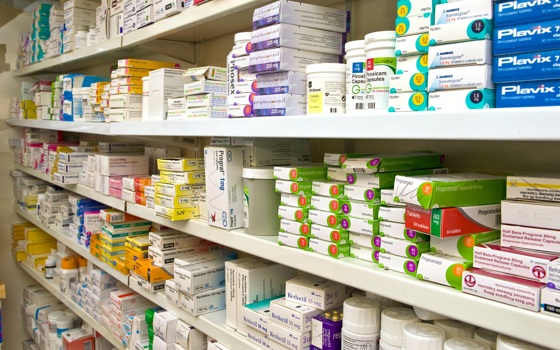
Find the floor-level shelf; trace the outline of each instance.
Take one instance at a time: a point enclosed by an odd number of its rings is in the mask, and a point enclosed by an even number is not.
[[[553,317],[465,294],[452,288],[424,281],[397,272],[380,269],[376,264],[353,258],[336,259],[319,254],[288,247],[282,247],[277,244],[277,237],[258,236],[246,234],[241,230],[228,231],[210,226],[205,222],[198,220],[171,222],[167,219],[156,217],[153,210],[130,203],[126,208],[129,213],[208,240],[306,272],[339,282],[411,305],[422,307],[449,317],[552,348],[557,348],[560,343],[560,318]]]
[[[79,184],[75,185],[62,185],[54,182],[52,179],[50,174],[43,173],[43,172],[16,164],[15,168],[30,175],[45,181],[56,185],[78,194],[86,197],[91,198],[99,202],[119,210],[125,211],[126,202],[120,199],[106,195],[104,195],[92,189]]]
[[[125,349],[120,340],[115,339],[115,338],[111,331],[105,328],[90,315],[72,301],[69,295],[66,295],[60,292],[59,287],[52,282],[45,279],[42,274],[25,263],[20,263],[20,267],[27,273],[70,309],[107,339],[119,350],[125,350]]]
[[[38,217],[16,207],[15,209],[16,213],[53,237],[64,244],[96,266],[104,270],[126,286],[128,283],[128,275],[123,274],[107,264],[93,256],[87,249],[66,235],[48,227],[40,221]]]
[[[146,298],[170,312],[182,320],[211,337],[217,339],[221,343],[231,349],[240,349],[247,350],[252,349],[257,350],[262,348],[254,344],[244,336],[240,334],[225,324],[226,315],[225,310],[210,313],[198,316],[194,316],[169,301],[163,292],[159,292],[153,293],[148,291],[139,285],[135,277],[130,276],[130,288],[134,290]]]

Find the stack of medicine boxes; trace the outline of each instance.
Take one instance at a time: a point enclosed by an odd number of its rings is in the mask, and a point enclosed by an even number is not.
[[[51,116],[50,114],[50,110],[52,103],[52,83],[49,81],[42,80],[37,83],[34,86],[30,91],[34,91],[34,100],[36,108],[37,119],[50,120]]]
[[[255,116],[279,116],[302,115],[306,113],[306,85],[301,82],[306,80],[304,74],[307,65],[315,63],[339,63],[345,41],[343,35],[346,31],[346,11],[319,6],[281,0],[254,10],[253,18],[253,29],[251,42],[252,50],[250,57],[249,73],[257,73],[257,88],[258,94],[254,97],[253,112]]]
[[[427,89],[434,101],[429,101],[430,110],[460,110],[486,108],[495,107],[494,86],[492,80],[492,40],[489,41],[492,24],[493,5],[491,1],[481,0],[473,1],[459,1],[435,5],[434,18],[434,25],[430,27],[430,44],[428,59],[429,70]]]
[[[55,57],[60,55],[62,50],[62,36],[61,29],[64,25],[64,12],[63,8],[58,5],[53,5],[50,9],[49,23],[50,31],[50,36],[46,43],[46,58],[50,58]]]
[[[522,269],[501,272],[512,273],[523,278],[540,282],[546,282],[546,288],[542,290],[540,304],[536,297],[538,292],[535,288],[529,289],[528,283],[518,282],[524,285],[526,289],[533,290],[526,295],[532,295],[533,305],[529,304],[532,311],[538,311],[539,303],[541,312],[558,317],[560,289],[559,260],[548,263],[547,260],[559,255],[560,251],[559,237],[560,225],[553,218],[557,217],[560,207],[558,200],[558,190],[556,186],[559,182],[559,177],[515,176],[507,176],[506,200],[502,201],[501,249],[511,257],[524,262],[525,273],[521,273]],[[475,267],[478,267],[477,253],[484,252],[475,250]],[[524,307],[515,303],[514,305]],[[534,254],[539,254],[535,258]]]
[[[224,67],[206,66],[204,67],[190,68],[183,73],[184,89],[184,97],[175,99],[169,101],[169,107],[173,106],[175,110],[168,113],[167,119],[212,118],[227,118],[226,104],[227,86],[227,71]],[[150,90],[153,84],[152,77],[150,77]],[[150,109],[154,100],[150,99]]]
[[[106,82],[99,82],[91,84],[89,92],[89,107],[85,110],[86,118],[85,118],[87,122],[104,122],[105,120],[104,109],[101,105],[102,102],[103,86],[110,84]],[[87,115],[90,115],[90,118],[88,119]]]
[[[145,188],[151,186],[152,182],[152,178],[149,176],[131,176],[127,177],[120,178],[121,186],[121,199],[122,199],[130,203],[134,203],[142,206],[146,206],[146,199]]]
[[[84,294],[87,300],[85,304],[87,305],[86,310],[92,313],[88,312],[95,320],[101,323],[102,322],[101,313],[101,306],[110,303],[110,292],[118,289],[121,285],[115,278],[102,269],[92,267],[91,264],[88,264],[88,270],[84,277],[83,283],[90,292]]]
[[[87,29],[89,32],[89,26],[94,26],[96,22],[96,8],[100,5],[100,1],[90,0],[69,0],[64,3],[64,27],[62,44],[63,42],[63,54],[75,50],[76,35],[79,29]]]
[[[183,75],[186,71],[168,67],[164,68],[153,70],[149,74],[147,86],[143,84],[143,89],[148,88],[148,104],[147,105],[150,113],[144,114],[144,120],[166,120],[170,98],[174,98],[183,95],[184,85],[188,80]]]
[[[36,228],[33,224],[27,222],[25,223],[11,224],[12,248],[12,252],[14,257],[18,262],[22,261],[26,261],[27,252],[25,252],[26,244],[25,230],[28,228]]]
[[[137,13],[138,9],[136,0],[124,0],[124,6],[123,29],[122,35],[132,32],[137,29]]]
[[[76,117],[82,118],[81,109],[74,105],[74,94],[76,94],[76,102],[79,97],[80,106],[82,101],[82,88],[89,88],[92,83],[106,81],[106,78],[97,76],[89,76],[78,74],[69,74],[63,76],[62,81],[62,120],[67,121],[74,121],[74,112],[79,110],[79,115]]]
[[[427,109],[427,95],[425,91],[428,69],[425,60],[429,42],[429,27],[433,19],[434,6],[439,3],[439,0],[432,0],[412,1],[398,0],[397,7],[395,55],[397,59],[397,76],[390,77],[389,89],[390,93],[388,107],[389,112],[423,111]]]
[[[133,145],[127,148],[131,150],[126,153],[116,151],[119,153],[102,153],[96,154],[96,162],[94,178],[95,190],[107,195],[111,194],[111,188],[113,180],[119,180],[124,181],[124,178],[132,178],[136,176],[147,176],[149,166],[148,161],[148,157],[144,155],[139,151],[133,151],[137,146]],[[131,203],[135,203],[135,190],[127,193],[130,196],[125,196],[125,192],[121,191],[121,198]]]
[[[18,119],[19,117],[20,102],[20,98],[16,97],[12,97],[10,98],[9,111],[9,118],[14,119]]]
[[[405,229],[430,235],[431,249],[436,252],[422,254],[417,269],[414,273],[418,279],[434,282],[461,290],[462,271],[472,266],[472,248],[475,242],[499,237],[499,232],[494,232],[500,227],[500,202],[505,196],[505,177],[474,173],[456,173],[431,176],[396,176],[394,191],[395,201],[406,203]]]
[[[60,120],[62,115],[62,101],[63,97],[62,90],[63,89],[62,84],[62,75],[57,75],[55,79],[51,85],[52,98],[51,111],[51,120]]]
[[[394,184],[394,180],[397,175],[408,174],[413,175],[430,174],[441,171],[443,156],[437,152],[417,152],[373,155],[365,157],[349,158],[345,160],[343,167],[347,173],[348,184],[345,190],[345,195],[349,200],[343,207],[345,214],[341,225],[343,229],[350,231],[350,239],[353,245],[352,250],[353,256],[365,260],[377,262],[382,266],[401,272],[409,262],[413,268],[411,272],[415,273],[418,259],[421,253],[428,251],[427,247],[422,247],[405,239],[402,232],[393,234],[397,237],[379,237],[381,219],[396,224],[403,221],[403,209],[399,207],[380,207],[381,191],[391,189]]]
[[[55,223],[56,215],[62,211],[61,206],[68,204],[68,196],[67,192],[63,191],[59,188],[55,186],[48,185],[45,193],[39,195],[38,200],[38,214],[39,218],[46,226],[50,227],[54,227]]]
[[[96,147],[82,146],[58,146],[54,162],[52,168],[52,174],[54,182],[61,184],[75,184],[79,183],[79,173],[84,172],[84,163],[97,149]],[[49,153],[49,161],[51,157]]]
[[[38,62],[44,60],[47,52],[47,40],[51,37],[50,26],[50,10],[53,5],[49,3],[40,3],[33,13],[33,19],[31,27],[32,62]]]
[[[309,249],[309,238],[311,234],[310,228],[315,224],[320,225],[329,226],[330,212],[324,212],[317,210],[313,211],[316,215],[314,220],[309,224],[308,220],[310,212],[309,208],[311,204],[311,196],[313,188],[313,181],[327,180],[327,168],[322,165],[274,166],[275,190],[281,194],[281,204],[278,210],[278,215],[281,221],[278,239],[279,244],[299,248],[305,250]],[[333,215],[336,221],[330,227],[338,228],[338,215]]]
[[[554,2],[538,1],[520,9],[521,4],[514,1],[496,1],[494,5],[494,17],[495,23],[493,51],[494,55],[493,76],[494,81],[497,85],[496,104],[497,108],[514,107],[555,106],[560,105],[560,99],[558,95],[558,87],[560,83],[560,70],[557,64],[557,59],[560,54],[559,47],[560,40],[556,35],[557,29],[560,24],[560,9],[556,7]]]
[[[71,208],[73,222],[69,226],[70,236],[77,242],[89,249],[92,234],[101,232],[103,223],[100,217],[100,210],[107,208],[107,206],[101,203],[95,201],[89,198],[82,197],[72,193],[69,197],[69,201]]]
[[[155,307],[154,303],[126,287],[121,287],[121,289],[113,291],[110,294],[111,303],[103,306],[103,311],[109,311],[110,328],[117,339],[121,340],[123,344],[127,344],[130,336],[130,316],[133,316],[145,313],[147,309]]]
[[[178,158],[174,159],[157,159],[158,167],[160,172],[159,181],[153,184],[155,192],[154,199],[154,204],[156,216],[164,217],[173,221],[193,219],[199,217],[199,209],[198,202],[200,194],[205,191],[204,159],[200,158]]]
[[[251,32],[241,32],[234,35],[234,46],[227,59],[227,74],[228,84],[227,93],[228,97],[227,106],[227,114],[228,118],[243,117],[249,117],[253,116],[253,108],[254,94],[256,91],[256,74],[249,74],[249,64],[250,54],[252,50],[251,39]],[[239,101],[237,95],[242,94],[246,96]]]

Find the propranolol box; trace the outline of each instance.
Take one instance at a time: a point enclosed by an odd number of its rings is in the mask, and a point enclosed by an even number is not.
[[[365,173],[348,173],[347,178],[347,182],[352,185],[377,189],[388,189],[394,186],[395,179],[398,175],[417,176],[435,174],[447,174],[447,168],[437,168],[435,169],[407,170],[394,172],[369,174]]]
[[[560,24],[560,20],[556,19],[551,21],[544,21],[540,20],[535,23],[523,24],[515,24],[511,26],[494,29],[493,50],[494,55],[500,55],[531,51],[548,50],[557,49],[560,39],[557,35],[557,29]]]
[[[545,229],[560,230],[560,204],[556,203],[519,201],[504,200],[502,203],[502,223],[507,224],[541,228]]]
[[[511,305],[532,311],[538,312],[540,308],[541,292],[545,284],[508,275],[474,268],[463,271],[462,291],[465,293]]]
[[[379,221],[379,235],[383,237],[387,236],[400,239],[404,239],[413,242],[418,242],[429,241],[430,237],[429,235],[411,229],[407,229],[403,223],[397,223],[386,221]]]
[[[271,72],[284,71],[292,71],[305,72],[306,66],[315,63],[338,63],[340,59],[338,55],[335,55],[288,48],[276,48],[267,50],[254,52],[250,55],[249,73]]]
[[[481,65],[488,64],[492,64],[492,40],[475,40],[464,42],[441,45],[430,46],[428,54],[428,65],[430,69],[444,67],[461,65],[474,64]]]
[[[435,69],[429,71],[427,88],[428,92],[438,91],[440,90],[476,88],[481,89],[486,88],[493,89],[494,85],[492,79],[492,65],[476,65],[474,66],[460,66]]]
[[[411,276],[416,276],[417,274],[418,264],[415,260],[407,258],[386,253],[379,252],[376,256],[378,259],[378,263],[380,268],[395,271],[400,273],[404,273]]]
[[[452,111],[476,109],[495,108],[495,89],[457,89],[459,90],[438,91],[429,93],[428,98],[428,110],[433,111]]]
[[[430,251],[445,254],[468,260],[473,262],[474,246],[485,243],[495,241],[500,239],[500,230],[485,233],[471,234],[463,236],[446,238],[439,238],[434,236],[430,236]]]
[[[501,204],[490,204],[492,205],[461,207],[425,209],[419,206],[410,205],[406,207],[405,227],[420,231],[441,238],[445,238],[476,233],[486,232],[499,229],[501,222]]]
[[[310,235],[310,237],[315,238],[329,242],[332,242],[344,244],[349,243],[349,235],[348,231],[344,230],[334,229],[326,226],[318,225],[308,225],[311,227],[310,232],[306,234],[304,229],[300,231],[302,235]]]
[[[376,236],[373,240],[373,248],[379,250],[383,253],[386,253],[404,257],[418,261],[421,255],[430,251],[430,244],[428,241],[424,242],[417,242],[417,243],[402,239],[397,239],[392,237],[386,236],[387,237]]]
[[[345,191],[344,195],[345,199],[350,200],[364,201],[375,204],[380,202],[380,196],[381,190],[364,186],[349,185],[345,185]]]
[[[501,246],[536,250],[546,252],[550,252],[560,254],[560,231],[554,230],[541,229],[532,227],[525,227],[512,225],[502,224],[501,227],[502,236],[501,241]]]
[[[421,256],[416,277],[421,280],[425,280],[444,285],[453,287],[461,291],[462,283],[462,274],[464,270],[472,267],[472,262],[459,258],[445,254],[437,253],[426,253]]]
[[[534,280],[542,282],[546,282],[547,270],[548,264],[557,259],[558,256],[526,250],[504,247],[497,244],[482,244],[474,247],[474,267],[506,273],[520,277]]]
[[[478,19],[480,18],[493,19],[493,5],[491,1],[481,0],[473,0],[466,2],[451,2],[439,4],[435,6],[433,22],[435,24],[442,24],[461,21]]]
[[[412,73],[398,74],[390,76],[390,82],[389,89],[391,93],[411,92],[416,91],[425,91],[427,82],[427,73],[410,72]]]
[[[430,25],[429,39],[430,45],[437,45],[474,40],[492,39],[493,31],[494,28],[492,19],[477,19],[470,21],[458,21],[445,24],[435,25]]]

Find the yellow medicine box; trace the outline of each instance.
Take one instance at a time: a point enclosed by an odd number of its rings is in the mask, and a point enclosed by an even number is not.
[[[125,67],[141,69],[154,70],[162,68],[180,68],[180,64],[175,62],[167,62],[148,60],[136,59],[132,59],[122,59],[118,60],[118,67],[121,68],[125,68]]]
[[[155,193],[160,194],[172,196],[188,196],[199,195],[204,192],[206,186],[202,185],[197,185],[175,184],[169,184],[160,182],[156,182],[154,185]]]
[[[149,235],[140,235],[142,236],[137,236],[127,237],[125,246],[128,248],[132,249],[139,252],[143,251],[147,251],[150,245],[149,239]]]
[[[26,253],[31,255],[40,254],[50,253],[51,249],[56,249],[57,247],[57,240],[53,239],[49,241],[37,242],[28,242],[26,248]]]
[[[175,184],[205,184],[205,171],[189,171],[185,172],[181,171],[182,172],[170,171],[160,171],[160,181],[164,183]]]
[[[25,251],[21,250],[14,250],[14,256],[16,260],[16,261],[20,262],[22,261],[26,261],[27,257],[27,253]]]
[[[170,158],[166,159],[162,158],[157,160],[158,170],[163,171],[204,171],[204,158]]]
[[[34,227],[32,228],[26,228],[25,231],[25,240],[28,242],[33,242],[33,243],[53,240],[53,237],[44,231],[38,228]]]
[[[160,194],[155,194],[154,200],[154,204],[157,205],[175,209],[186,208],[191,208],[198,207],[199,203],[199,197],[186,196],[182,197],[178,197],[168,196]]]
[[[162,266],[156,266],[150,258],[145,260],[140,260],[136,261],[135,272],[141,277],[151,283],[163,281],[174,278],[174,263]]]
[[[169,208],[158,205],[155,205],[155,210],[156,216],[163,217],[168,219],[172,221],[176,221],[194,219],[200,217],[199,212],[199,207],[187,208]]]

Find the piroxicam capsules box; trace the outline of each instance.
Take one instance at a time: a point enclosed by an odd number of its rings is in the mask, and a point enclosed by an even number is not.
[[[433,111],[451,111],[476,109],[495,108],[495,90],[491,89],[457,89],[459,90],[438,91],[429,93],[428,98],[428,110]]]
[[[560,64],[557,62],[560,57],[560,50],[554,50],[550,51],[542,51],[507,55],[495,57],[493,63],[493,78],[495,83],[515,82],[522,81],[543,80],[556,79],[560,78]]]
[[[493,89],[494,85],[492,79],[492,65],[476,65],[474,66],[460,66],[445,68],[433,69],[428,76],[427,90],[430,92],[442,90],[455,89],[477,88],[479,89],[486,88]]]
[[[472,21],[463,21],[451,22],[446,24],[434,25],[430,26],[429,39],[431,45],[436,45],[473,40],[477,40],[492,39],[493,31],[493,21],[489,19],[477,19]]]
[[[428,54],[428,65],[430,69],[443,67],[463,65],[474,64],[481,65],[488,64],[492,64],[492,40],[475,40],[471,41],[442,45],[430,46]]]
[[[517,53],[531,51],[557,49],[560,42],[560,37],[557,33],[560,25],[560,18],[552,21],[538,21],[535,23],[513,25],[508,27],[494,29],[493,48],[494,55],[500,55]]]
[[[540,80],[542,81],[529,82],[500,83],[496,84],[496,108],[522,107],[556,106],[560,104],[560,80]]]

